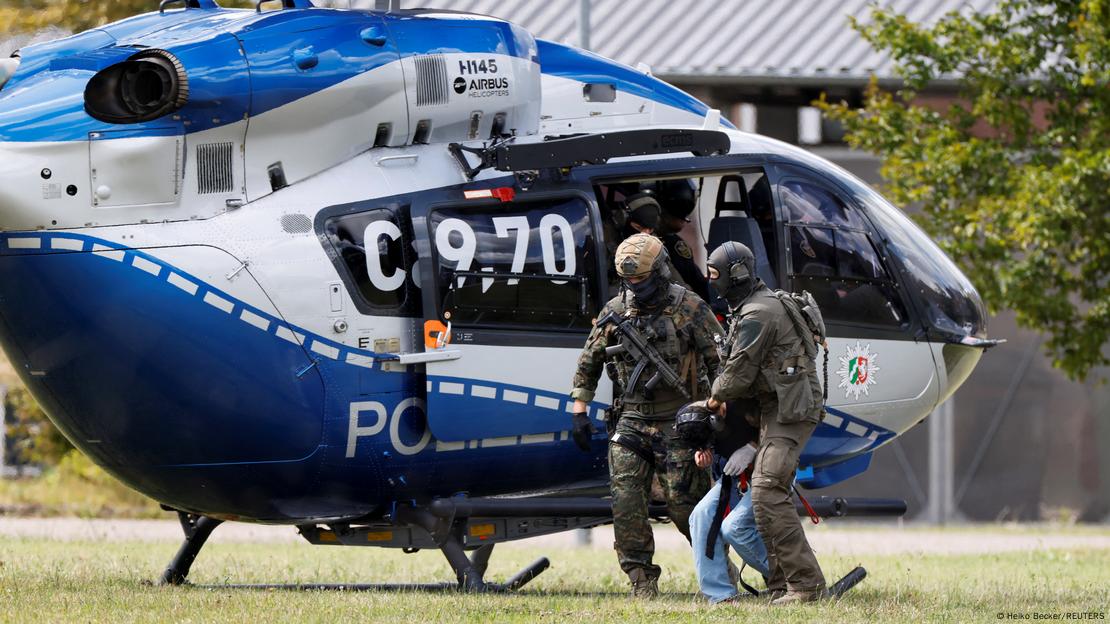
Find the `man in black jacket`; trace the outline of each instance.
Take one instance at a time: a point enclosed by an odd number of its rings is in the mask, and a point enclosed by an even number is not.
[[[680,411],[676,418],[676,434],[697,450],[695,460],[698,467],[703,468],[715,463],[716,483],[695,507],[689,519],[695,569],[701,592],[713,603],[734,599],[738,596],[736,585],[730,577],[724,544],[728,544],[747,564],[761,573],[766,578],[769,573],[766,546],[757,528],[753,512],[750,488],[739,489],[754,459],[759,432],[745,418],[745,409],[758,413],[758,403],[752,400],[739,400],[729,403],[726,417],[715,416],[699,404],[691,404]]]

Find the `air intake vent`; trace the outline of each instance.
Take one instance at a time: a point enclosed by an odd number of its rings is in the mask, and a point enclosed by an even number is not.
[[[312,229],[312,222],[306,215],[297,213],[287,214],[281,216],[281,223],[282,227],[286,232],[294,234],[301,234],[310,232]]]
[[[417,91],[416,106],[425,106],[446,104],[448,100],[448,76],[445,58],[441,54],[415,56],[417,76]]]
[[[234,186],[232,162],[233,142],[197,145],[198,194],[225,193],[232,192]]]

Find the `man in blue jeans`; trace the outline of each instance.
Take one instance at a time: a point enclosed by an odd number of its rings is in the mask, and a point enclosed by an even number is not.
[[[698,404],[687,406],[676,417],[676,431],[691,446],[696,449],[695,460],[699,468],[706,468],[713,464],[716,483],[695,507],[689,521],[695,569],[701,592],[713,603],[739,598],[735,582],[730,577],[725,543],[739,554],[746,564],[755,569],[766,578],[769,573],[766,548],[755,522],[750,488],[741,495],[737,487],[740,475],[748,469],[754,459],[758,432],[743,416],[744,402],[735,402],[729,405],[728,415],[724,418],[717,417]]]

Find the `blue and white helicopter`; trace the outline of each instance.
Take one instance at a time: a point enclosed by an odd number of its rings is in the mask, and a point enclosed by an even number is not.
[[[919,422],[963,383],[987,346],[983,302],[964,275],[915,225],[868,186],[821,158],[775,140],[738,131],[700,101],[650,75],[576,48],[536,39],[517,25],[486,16],[422,10],[383,12],[316,8],[307,0],[283,0],[279,10],[230,10],[203,0],[165,0],[158,11],[23,50],[0,62],[0,334],[4,350],[50,418],[78,448],[122,481],[180,514],[187,538],[162,580],[180,584],[210,531],[223,520],[296,525],[310,543],[442,549],[465,588],[519,587],[548,565],[542,559],[503,586],[482,580],[493,543],[608,523],[606,440],[601,432],[587,455],[568,437],[571,373],[593,318],[614,290],[610,264],[622,189],[686,187],[697,207],[683,233],[698,260],[726,239],[749,244],[767,284],[816,295],[831,333],[828,414],[803,453],[799,483],[821,488],[867,470],[872,452]],[[904,512],[904,506],[836,500],[817,501],[824,514]],[[611,401],[611,386],[604,379],[591,411],[598,418]]]

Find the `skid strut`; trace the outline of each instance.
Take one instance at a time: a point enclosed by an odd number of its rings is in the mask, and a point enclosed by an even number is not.
[[[439,517],[425,509],[409,507],[399,507],[396,512],[396,520],[422,528],[431,535],[452,568],[456,575],[459,590],[466,592],[504,592],[518,590],[544,571],[550,566],[550,561],[545,557],[539,558],[503,584],[487,582],[484,577],[493,548],[492,543],[478,547],[468,558],[463,545],[463,532],[466,526],[465,519]]]
[[[185,534],[185,538],[178,551],[164,572],[159,582],[162,585],[180,585],[185,583],[192,564],[214,529],[221,524],[222,520],[178,511],[179,520]]]

